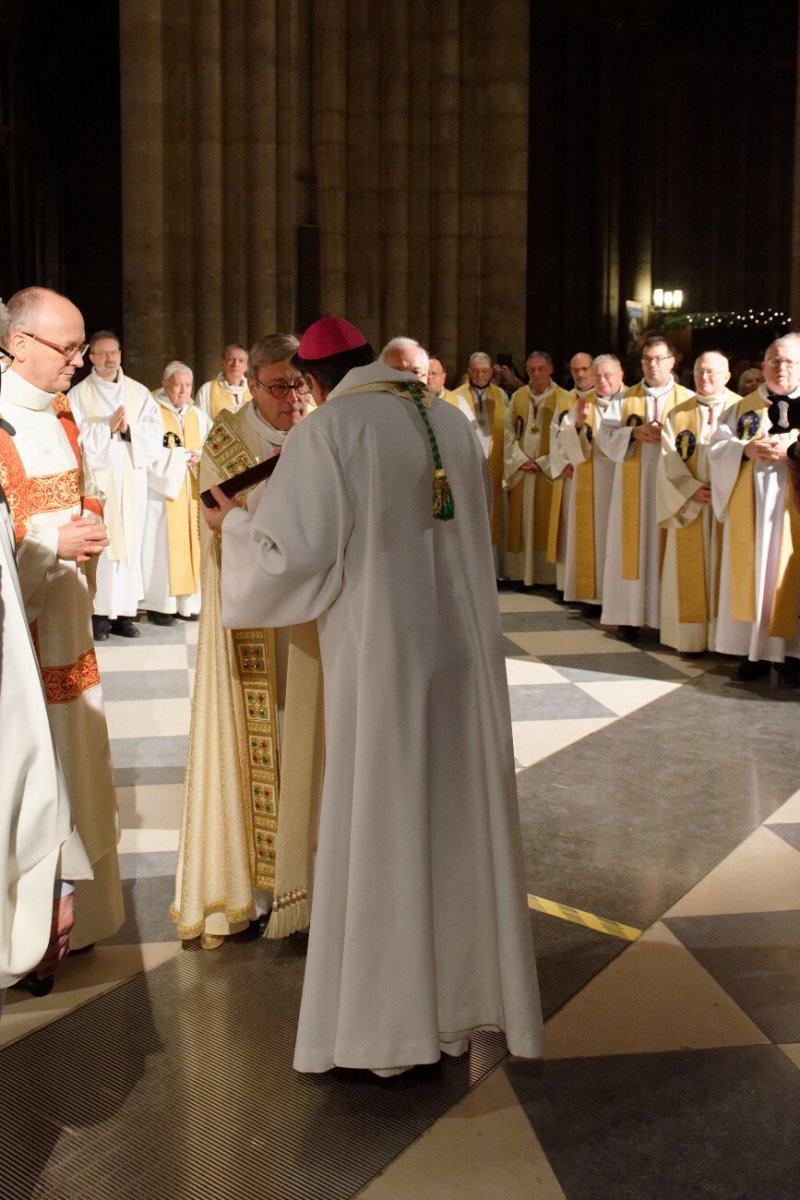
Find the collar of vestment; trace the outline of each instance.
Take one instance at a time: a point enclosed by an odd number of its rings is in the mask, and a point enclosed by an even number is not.
[[[114,380],[106,380],[97,373],[96,368],[93,367],[89,377],[96,388],[101,395],[105,395],[110,398],[121,392],[124,386],[124,375],[121,368],[118,369],[117,375]]]
[[[772,393],[765,383],[760,385],[757,390],[766,403],[775,398],[780,399],[793,399],[800,396],[800,385],[788,393],[782,394]],[[4,380],[8,377],[5,375]]]
[[[709,407],[714,407],[722,404],[725,398],[724,393],[721,392],[708,397],[697,394],[695,397],[699,404]]]
[[[13,366],[3,375],[2,388],[2,400],[33,411],[44,411],[53,407],[54,398],[59,393],[49,393],[34,386],[17,373]]]
[[[241,396],[246,389],[247,385],[246,379],[242,380],[241,384],[232,384],[227,380],[222,372],[219,372],[215,380],[227,391],[234,395]]]
[[[180,407],[174,406],[169,398],[164,394],[156,394],[155,398],[159,404],[169,412],[173,413],[182,422],[187,414],[194,406],[192,402]]]
[[[556,385],[552,378],[546,389],[539,393],[534,392],[532,385],[529,382],[528,389],[533,400],[538,403],[539,402],[550,395],[555,391]]]
[[[253,401],[245,409],[245,419],[258,433],[259,437],[263,437],[273,445],[277,447],[283,446],[289,431],[279,430],[264,418],[258,410]]]
[[[365,366],[352,369],[329,394],[328,401],[347,395],[374,392],[392,393],[400,395],[408,395],[403,385],[409,383],[417,384],[423,391],[423,403],[429,408],[436,396],[425,388],[418,376],[410,372],[395,370],[378,361]]]
[[[657,387],[649,385],[643,379],[643,386],[645,395],[660,399],[675,387],[675,383],[674,379],[670,379],[668,383]]]

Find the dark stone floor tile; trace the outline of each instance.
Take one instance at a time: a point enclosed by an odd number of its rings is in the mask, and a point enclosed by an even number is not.
[[[171,735],[160,737],[111,738],[111,751],[113,764],[116,769],[133,768],[138,770],[155,768],[159,769],[179,766],[183,772],[188,752],[188,735]],[[171,780],[159,778],[151,782],[171,782]]]
[[[715,1050],[548,1061],[538,1071],[512,1060],[503,1068],[526,1112],[568,1200],[796,1200],[800,1192],[800,1141],[797,1115],[800,1110],[800,1073],[776,1047],[765,1046]]]
[[[572,682],[603,682],[636,679],[649,679],[667,681],[685,681],[686,675],[678,669],[645,653],[620,652],[579,655],[539,656],[541,660],[555,667]]]
[[[502,630],[507,633],[555,631],[582,629],[586,627],[580,615],[565,609],[559,609],[553,611],[537,612],[505,612],[501,614]]]
[[[510,686],[509,691],[512,721],[555,720],[601,717],[616,717],[615,713],[572,684],[530,684]]]
[[[175,941],[177,937],[175,926],[169,915],[169,909],[174,900],[175,888],[173,855],[173,869],[171,874],[160,874],[149,877],[124,877],[122,882],[126,919],[121,929],[101,944],[107,945],[134,945]]]
[[[778,1043],[800,1042],[800,911],[777,911],[773,912],[670,918],[665,921],[671,931],[769,1038]]]
[[[800,823],[780,823],[774,822],[765,827],[775,835],[780,837],[796,850],[800,851]]]
[[[183,782],[185,771],[185,767],[181,765],[173,765],[169,766],[115,767],[113,774],[116,788],[152,784],[174,784]]]
[[[105,701],[143,700],[185,698],[189,697],[189,688],[187,670],[109,671],[103,677],[103,691]]]

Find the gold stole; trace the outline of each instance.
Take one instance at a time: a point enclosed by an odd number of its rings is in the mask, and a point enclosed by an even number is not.
[[[255,887],[273,890],[275,878],[280,782],[275,633],[273,629],[256,628],[228,631],[233,644],[234,659],[246,733],[247,756],[246,761],[247,778],[242,781],[243,814],[248,838],[251,881]],[[227,409],[222,412],[209,433],[204,449],[209,453],[220,476],[229,478],[260,461],[236,432],[232,422],[238,415]],[[221,555],[221,540],[217,534],[213,540],[218,562]]]
[[[635,441],[632,451],[622,463],[621,491],[622,557],[622,578],[628,580],[639,580],[640,498],[641,474],[641,443]],[[640,383],[631,389],[624,398],[622,409],[622,425],[645,423],[647,406],[644,384]],[[674,385],[671,392],[666,393],[663,399],[665,405],[660,417],[662,425],[671,409],[684,398],[687,393],[678,385]]]
[[[199,534],[197,525],[198,486],[196,476],[188,470],[189,490],[183,485],[176,499],[167,499],[166,504],[169,562],[170,594],[174,596],[195,594],[199,588],[199,563],[200,557]],[[171,412],[163,404],[159,406],[165,433],[174,435],[185,449],[200,451],[202,440],[196,411],[191,407],[187,413],[182,427],[177,413]]]
[[[594,513],[593,450],[588,459],[576,468],[573,479],[573,501],[575,508],[575,590],[578,597],[595,597],[597,593]],[[588,423],[594,438],[599,422],[599,414],[595,398],[588,416]]]
[[[732,618],[750,623],[756,619],[755,532],[754,459],[744,459],[728,505],[729,547],[729,572]],[[800,518],[791,482],[788,478],[785,489],[776,587],[772,599],[768,636],[789,640],[796,634],[800,599]],[[740,420],[748,413],[755,412],[761,417],[758,431],[744,430],[747,441],[766,435],[768,401],[759,395],[751,395],[740,400],[736,410],[737,434]]]
[[[551,499],[548,526],[547,558],[550,563],[557,563],[558,535],[564,485],[563,474],[554,480],[551,489]],[[564,414],[572,409],[577,401],[577,391],[574,389],[562,397],[555,411],[554,418],[560,420]],[[548,444],[550,433],[548,429]]]
[[[675,530],[678,585],[678,612],[680,623],[707,623],[709,608],[706,580],[702,512],[689,525]],[[669,421],[677,441],[681,432],[688,431],[695,438],[695,445],[689,458],[681,457],[684,464],[693,476],[697,478],[697,449],[700,443],[705,408],[695,399],[689,407],[681,405],[679,411],[674,410]]]
[[[535,474],[533,548],[539,551],[548,551],[550,509],[553,485],[541,471]],[[522,547],[523,478],[509,493],[507,520],[507,550],[511,553],[518,553]],[[528,386],[516,390],[511,401],[511,415],[512,429],[522,431],[517,437],[518,444],[522,445],[529,417],[532,399]],[[549,455],[550,447],[550,424],[559,393],[558,388],[542,402],[533,430],[540,432],[540,456]]]
[[[216,378],[211,381],[210,400],[211,417],[214,422],[223,411],[233,411],[235,398]],[[252,398],[246,386],[239,409]]]

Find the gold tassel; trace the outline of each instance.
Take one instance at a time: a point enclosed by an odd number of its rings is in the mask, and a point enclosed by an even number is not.
[[[452,491],[444,468],[435,469],[433,483],[433,513],[434,519],[445,520],[451,520],[454,516],[454,500]]]

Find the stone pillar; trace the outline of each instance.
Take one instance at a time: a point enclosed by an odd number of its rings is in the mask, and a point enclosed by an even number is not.
[[[795,144],[792,205],[792,242],[790,288],[790,303],[789,312],[794,330],[800,330],[800,27],[798,33],[797,78],[798,79],[795,102]]]
[[[145,0],[121,6],[125,299],[125,338],[131,372],[155,383],[167,358],[185,358],[201,381],[215,371],[223,344],[294,326],[298,309],[298,246],[307,264],[319,259],[319,282],[302,288],[304,321],[310,296],[319,295],[322,311],[343,313],[359,324],[377,348],[389,337],[405,332],[442,353],[453,376],[473,349],[522,351],[525,319],[528,5],[522,0],[398,0],[382,7],[360,0],[210,0],[189,7],[180,0]]]

